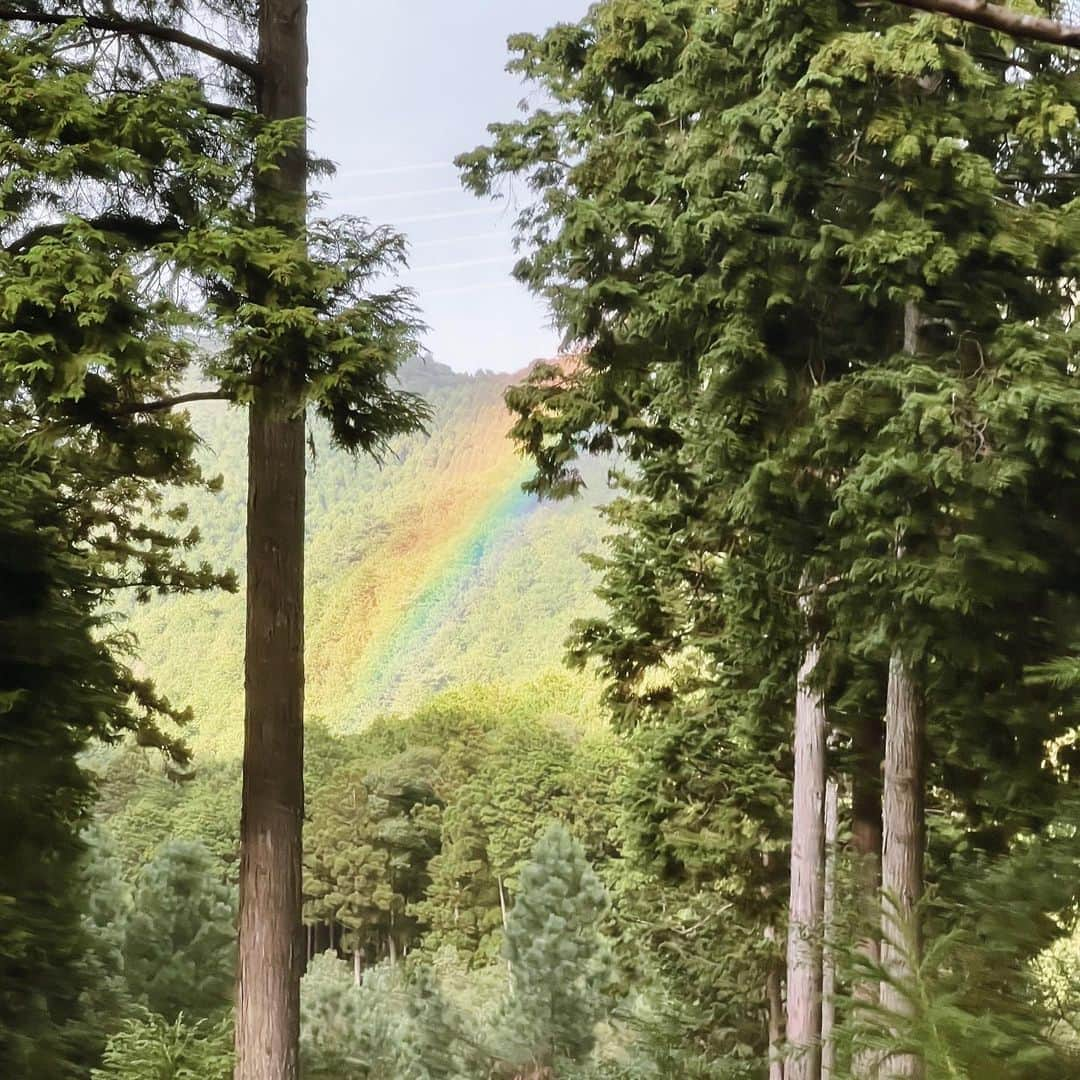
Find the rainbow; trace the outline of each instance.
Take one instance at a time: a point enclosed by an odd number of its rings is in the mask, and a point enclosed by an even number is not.
[[[588,504],[542,504],[520,490],[531,469],[506,436],[512,421],[502,398],[506,386],[520,376],[461,376],[434,365],[415,374],[417,387],[436,408],[430,436],[405,439],[385,467],[345,458],[329,447],[320,447],[309,490],[306,607],[306,715],[339,730],[356,730],[379,714],[417,709],[433,694],[452,686],[510,686],[561,670],[564,644],[573,619],[591,612],[594,599],[588,571],[578,556],[599,545],[600,519]],[[170,699],[192,705],[197,719],[187,734],[200,754],[230,756],[239,752],[243,738],[243,594],[191,594],[159,599],[127,612],[149,674]],[[226,475],[226,492],[193,506],[193,520],[209,524],[203,552],[213,565],[237,565],[243,549],[245,441],[242,414],[226,411],[205,420],[211,467]]]
[[[398,701],[395,688],[420,658],[435,632],[458,611],[463,596],[481,564],[493,558],[518,521],[533,510],[537,501],[520,491],[529,469],[506,439],[509,417],[500,401],[481,410],[438,476],[438,488],[421,493],[396,515],[392,530],[335,582],[308,626],[307,671],[307,712],[344,729],[352,728]],[[315,591],[327,583],[312,583]]]

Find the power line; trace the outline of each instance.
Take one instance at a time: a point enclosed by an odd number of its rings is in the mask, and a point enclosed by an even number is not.
[[[453,193],[463,193],[459,185],[435,188],[421,189],[410,191],[364,195],[356,195],[334,196],[336,200],[346,203],[367,202],[375,202],[413,198],[417,198],[429,195],[439,195]]]
[[[486,291],[490,289],[501,289],[516,286],[517,282],[511,279],[498,281],[467,286],[444,288],[432,290],[423,290],[420,294],[421,301],[428,298]]]
[[[452,244],[497,239],[501,240],[505,238],[504,232],[490,231],[485,233],[469,234],[441,239],[416,242],[410,242],[409,246],[411,250],[417,250],[427,248],[447,246]]]
[[[352,178],[398,174],[403,173],[429,171],[453,167],[453,163],[448,161],[435,162],[363,169],[347,170],[336,173],[337,178]]]
[[[479,216],[500,212],[503,207],[485,207],[476,209],[454,211],[434,214],[418,215],[394,219],[393,225],[402,225],[433,221]]]
[[[478,266],[503,263],[516,259],[515,255],[502,255],[500,256],[479,258],[440,264],[434,264],[412,268],[412,273],[417,273],[452,270],[463,269]]]

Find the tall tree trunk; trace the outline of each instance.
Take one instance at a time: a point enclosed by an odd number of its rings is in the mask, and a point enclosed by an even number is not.
[[[361,950],[357,946],[353,951],[353,963],[354,985],[360,986],[362,979]]]
[[[880,961],[880,907],[877,902],[881,887],[882,790],[883,730],[880,717],[869,714],[857,726],[854,738],[854,765],[852,773],[852,848],[856,911],[860,935],[857,947],[871,970],[876,970]],[[856,979],[852,989],[852,997],[857,1007],[876,1008],[879,1001],[879,981],[875,977]],[[852,1073],[856,1080],[875,1080],[878,1057],[877,1052],[856,1050],[852,1064]]]
[[[911,669],[897,650],[890,659],[886,716],[885,773],[883,815],[882,884],[883,897],[881,962],[887,977],[881,982],[880,1003],[889,1014],[900,1017],[912,1014],[912,1001],[900,989],[911,980],[921,956],[921,935],[917,908],[923,892],[923,860],[925,831],[924,762],[925,721],[921,693]],[[920,1077],[922,1070],[917,1054],[895,1054],[883,1064],[884,1077]]]
[[[909,984],[922,955],[918,907],[923,891],[923,869],[925,832],[924,747],[926,735],[923,699],[914,672],[898,646],[894,646],[889,665],[885,722],[885,753],[882,852],[882,966],[886,975],[881,984],[880,1001],[884,1011],[899,1018],[912,1014],[913,1003],[902,991],[903,984]],[[922,1075],[921,1060],[916,1053],[891,1054],[882,1067],[883,1077],[918,1077]],[[915,356],[920,350],[921,318],[917,305],[909,301],[904,311],[904,349]],[[904,557],[902,539],[898,537],[896,558]]]
[[[824,703],[810,685],[820,655],[816,643],[809,644],[798,674],[795,705],[793,803],[787,976],[787,1036],[790,1054],[785,1071],[785,1080],[820,1080],[821,1000],[822,979],[821,950],[824,885],[824,808],[827,724]]]
[[[303,537],[305,494],[305,423],[298,390],[305,357],[291,350],[256,367],[254,396],[249,409],[247,551],[247,615],[245,669],[245,731],[241,839],[239,952],[236,1021],[236,1080],[298,1080],[299,986],[303,963],[301,892],[301,831],[303,811]],[[306,116],[306,0],[261,0],[259,16],[259,112],[271,121]],[[306,215],[306,148],[301,145],[281,157],[278,169],[261,174],[255,192],[257,217],[303,233]],[[263,301],[273,304],[273,290],[268,283]]]
[[[837,781],[832,777],[827,781],[825,799],[825,870],[823,912],[824,946],[822,966],[821,1073],[822,1080],[832,1080],[835,1076],[836,1046],[835,1037],[836,997],[836,956],[834,939],[836,915],[836,870],[838,835],[839,792]]]
[[[500,875],[497,880],[501,919],[504,932],[507,928],[508,924],[508,911],[504,887],[502,879]]]
[[[504,886],[502,877],[498,875],[497,880],[501,917],[504,933],[508,926],[508,910]],[[506,961],[508,985],[509,989],[513,992],[513,980],[512,963],[508,958]]]

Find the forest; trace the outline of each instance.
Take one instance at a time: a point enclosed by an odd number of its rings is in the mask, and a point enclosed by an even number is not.
[[[565,350],[509,378],[459,376],[424,358],[424,313],[402,279],[409,239],[375,220],[329,213],[317,186],[335,167],[309,149],[307,0],[3,0],[0,25],[0,1076],[21,1080],[988,1080],[1080,1078],[1080,561],[1080,328],[1080,25],[1050,0],[583,0],[579,19],[508,40],[508,69],[528,87],[517,116],[492,116],[486,141],[455,161],[466,190],[513,207],[518,279],[547,305]]]

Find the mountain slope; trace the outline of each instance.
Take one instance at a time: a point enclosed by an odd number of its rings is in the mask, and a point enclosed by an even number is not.
[[[501,397],[512,376],[486,374],[467,376],[430,362],[412,365],[401,374],[404,385],[424,395],[435,411],[429,436],[401,440],[384,464],[353,459],[329,447],[323,432],[315,430],[315,459],[310,462],[307,525],[307,713],[341,730],[355,730],[376,714],[413,708],[439,689],[470,682],[519,683],[558,669],[572,620],[596,609],[591,580],[580,554],[600,547],[601,526],[595,507],[604,487],[604,466],[593,465],[588,497],[572,503],[544,504],[520,492],[528,470],[505,436],[510,422]],[[142,666],[174,701],[192,704],[198,714],[192,740],[202,750],[229,753],[239,750],[242,726],[243,596],[216,595],[158,598],[127,613],[139,641]],[[199,554],[213,562],[243,571],[245,417],[239,410],[213,404],[193,414],[205,442],[208,469],[225,474],[224,493],[191,501],[191,518],[204,535]]]

